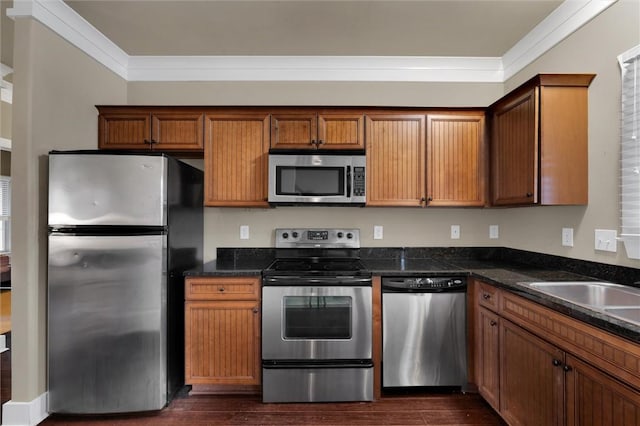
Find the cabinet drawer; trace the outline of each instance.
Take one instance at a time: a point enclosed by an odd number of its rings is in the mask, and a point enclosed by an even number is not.
[[[479,283],[478,289],[476,295],[479,304],[495,312],[498,312],[500,292],[497,288],[483,283]]]
[[[259,298],[260,284],[260,277],[204,277],[202,278],[187,278],[186,282],[185,299],[188,300],[256,300]]]

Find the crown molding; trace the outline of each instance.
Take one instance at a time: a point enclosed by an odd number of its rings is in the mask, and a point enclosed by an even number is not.
[[[618,0],[566,0],[502,57],[449,57],[351,56],[130,56],[111,41],[61,0],[14,0],[14,7],[9,9],[7,13],[10,18],[32,17],[46,26],[127,81],[355,81],[472,82],[503,83],[612,4]]]
[[[509,50],[502,57],[504,76],[505,81],[527,66],[610,6],[618,0],[566,0]]]
[[[14,0],[13,8],[7,9],[7,16],[13,19],[31,17],[41,23],[124,79],[127,80],[127,72],[129,55],[61,0]]]
[[[402,81],[431,82],[502,82],[501,58],[483,57],[392,57],[360,56],[356,57],[334,56],[219,56],[215,57],[195,56],[182,57],[170,56],[134,56],[130,58],[128,73],[129,81]]]

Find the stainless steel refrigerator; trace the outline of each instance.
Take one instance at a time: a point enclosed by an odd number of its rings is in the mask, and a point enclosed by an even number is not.
[[[184,296],[183,271],[201,264],[203,232],[203,172],[164,154],[110,154],[98,151],[51,152],[49,156],[48,247],[48,386],[49,412],[86,414],[117,413],[159,410],[165,406],[184,383]]]

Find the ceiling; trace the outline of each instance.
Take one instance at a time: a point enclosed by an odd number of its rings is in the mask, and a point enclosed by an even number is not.
[[[213,56],[217,55],[356,56],[427,56],[500,57],[561,4],[563,0],[377,0],[235,0],[231,1],[205,0],[65,0],[67,4],[129,55],[141,56],[150,55],[174,56],[191,55]],[[6,18],[5,9],[12,4],[7,0],[0,0],[2,4],[2,63],[12,67],[12,22]]]

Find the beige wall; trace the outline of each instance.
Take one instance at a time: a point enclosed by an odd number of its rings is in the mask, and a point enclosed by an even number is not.
[[[13,255],[15,288],[13,294],[13,401],[30,401],[46,391],[46,153],[52,149],[95,148],[97,133],[95,104],[301,105],[486,106],[503,94],[501,84],[340,83],[126,83],[36,22],[28,19],[18,19],[15,25],[15,36],[13,127]],[[594,72],[598,74],[590,91],[590,204],[586,207],[547,207],[504,209],[317,208],[237,209],[206,208],[205,260],[211,260],[218,246],[271,246],[273,228],[288,226],[356,226],[363,229],[363,245],[394,246],[499,245],[610,263],[640,267],[639,261],[629,261],[623,254],[607,255],[593,251],[593,228],[600,227],[618,229],[617,160],[619,93],[619,70],[615,61],[618,54],[640,42],[638,0],[620,1],[508,82],[509,89],[538,72]],[[560,246],[560,228],[574,226],[576,247],[569,249]],[[450,224],[461,225],[461,239],[451,241],[448,237]],[[500,224],[500,240],[488,240],[489,224]],[[242,241],[238,237],[240,224],[250,225],[251,240]],[[373,224],[385,226],[384,240],[372,240]]]
[[[35,21],[28,19],[18,19],[15,23],[15,36],[12,156],[13,165],[12,218],[12,307],[12,400],[25,402],[32,400],[46,391],[46,272],[47,234],[46,230],[47,174],[46,154],[52,149],[96,148],[97,124],[95,104],[124,103],[126,98],[126,85],[124,81]]]
[[[598,74],[590,89],[589,155],[590,159],[590,202],[588,207],[562,207],[554,206],[487,210],[469,209],[380,209],[280,208],[264,210],[207,208],[205,215],[205,260],[214,259],[216,247],[271,246],[273,228],[291,226],[359,226],[363,233],[363,244],[367,246],[399,246],[498,245],[620,265],[640,267],[638,260],[628,260],[620,243],[617,254],[594,251],[594,228],[618,229],[618,163],[620,83],[620,73],[616,56],[640,42],[640,3],[636,0],[620,0],[607,10],[507,82],[504,91],[502,85],[490,84],[348,83],[129,83],[128,103],[135,104],[275,105],[377,105],[394,106],[487,106],[502,95],[538,73],[545,72]],[[561,246],[561,230],[564,226],[574,228],[574,248]],[[489,224],[500,224],[500,237],[497,241],[488,239]],[[373,224],[384,226],[384,240],[372,240]],[[451,224],[461,225],[461,238],[457,240],[448,239]],[[251,239],[239,240],[239,225],[249,225]]]
[[[0,137],[11,140],[11,133],[12,109],[12,105],[4,102],[0,102]]]
[[[640,261],[627,259],[623,244],[619,243],[617,253],[594,251],[594,229],[610,229],[619,230],[619,161],[620,85],[621,79],[617,56],[640,43],[640,0],[620,0],[595,19],[506,82],[506,89],[510,90],[537,73],[558,72],[593,73],[597,74],[589,89],[589,205],[585,208],[561,208],[547,207],[531,209],[518,209],[506,216],[501,224],[505,232],[512,236],[515,247],[535,251],[543,251],[571,257],[640,268]],[[575,247],[569,249],[559,247],[558,241],[562,227],[573,227]],[[525,229],[521,224],[528,224]]]

